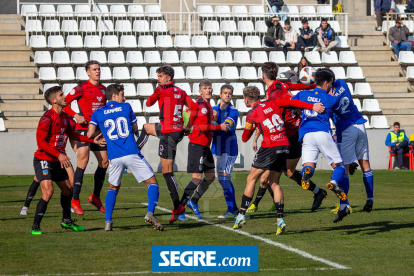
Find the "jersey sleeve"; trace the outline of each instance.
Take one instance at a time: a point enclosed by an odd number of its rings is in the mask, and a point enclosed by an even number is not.
[[[253,110],[250,110],[247,115],[244,130],[242,136],[242,140],[243,142],[247,142],[251,137],[255,130],[255,122],[253,116]]]
[[[190,114],[192,114],[195,116],[190,116],[189,123],[189,125],[193,125],[194,121],[197,116],[199,109],[198,105],[185,93],[185,103],[188,108],[190,108]]]
[[[160,86],[158,86],[155,90],[153,94],[148,98],[146,102],[146,106],[149,107],[153,105],[160,99],[161,93],[161,91],[164,89]]]
[[[199,129],[203,132],[210,132],[218,130],[222,129],[220,125],[216,125],[214,126],[210,124],[210,115],[208,111],[208,107],[203,104],[200,104],[199,107],[199,111],[197,116],[198,124]]]
[[[298,100],[292,98],[292,99],[289,100],[285,99],[275,99],[274,102],[280,107],[295,107],[303,109],[308,109],[312,110],[313,108],[313,104],[308,103]]]
[[[300,83],[296,83],[284,82],[284,86],[285,84],[289,89],[290,90],[311,90],[315,88],[316,86],[316,84],[311,85],[307,85]]]
[[[233,125],[237,125],[238,117],[239,117],[239,113],[237,109],[231,108],[227,118],[225,119],[225,123],[230,124],[232,121]]]
[[[130,105],[128,105],[130,117],[131,118],[131,122],[132,124],[137,123],[137,119],[135,114]]]
[[[70,103],[75,100],[80,98],[83,94],[83,89],[81,85],[79,85],[74,88],[73,89],[66,97],[67,106],[63,108],[63,111],[72,117],[76,116],[76,112],[70,107]]]
[[[93,112],[91,120],[89,123],[97,127],[99,127],[98,122],[98,118],[97,113],[99,112],[94,111],[96,112]]]
[[[73,128],[68,127],[66,130],[68,137],[74,140],[84,142],[94,143],[94,139],[91,139],[86,136],[81,135],[77,132],[72,129]]]
[[[339,108],[340,103],[341,99],[341,97],[335,97],[335,102],[333,107],[335,110]]]
[[[299,96],[300,92],[298,93],[292,97],[291,98],[291,99],[298,100],[299,100]]]
[[[46,140],[52,125],[52,121],[50,117],[44,116],[40,119],[39,124],[36,133],[36,138],[38,147],[45,152],[53,156],[58,157],[60,153],[59,151],[50,146]]]

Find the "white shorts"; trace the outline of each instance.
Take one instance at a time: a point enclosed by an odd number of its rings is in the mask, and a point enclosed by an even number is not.
[[[215,155],[215,169],[216,177],[218,177],[218,174],[221,173],[231,174],[233,170],[235,162],[237,158],[237,156],[231,156],[225,153],[221,155],[218,155],[220,156]]]
[[[346,129],[342,133],[342,142],[338,144],[339,149],[344,161],[344,164],[347,165],[351,164],[357,160],[369,160],[369,155],[368,140],[364,124],[353,124]]]
[[[108,167],[109,173],[108,182],[114,186],[119,186],[125,169],[129,169],[139,183],[150,178],[154,175],[154,172],[149,164],[141,154],[133,154],[113,159],[109,161],[109,169]]]
[[[305,134],[303,138],[302,151],[302,165],[309,162],[312,163],[317,163],[319,152],[323,155],[323,157],[327,160],[328,164],[339,163],[343,162],[341,155],[337,146],[333,138],[330,133],[321,131],[317,132],[312,132]]]

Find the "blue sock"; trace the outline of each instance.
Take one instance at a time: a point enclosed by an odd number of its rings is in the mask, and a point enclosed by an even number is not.
[[[150,212],[154,214],[155,208],[157,205],[159,197],[159,189],[158,184],[154,183],[153,183],[148,186],[147,198],[148,196],[148,212]]]
[[[110,189],[109,189],[105,199],[106,218],[106,221],[111,221],[112,223],[112,215],[116,201],[116,197],[118,193],[116,190]]]
[[[232,193],[233,208],[235,212],[238,211],[237,203],[235,197],[235,189],[231,180],[231,176],[230,178],[229,176],[230,186]]]
[[[340,180],[344,177],[345,173],[345,169],[344,165],[340,165],[336,167],[335,167],[333,172],[332,175],[332,180],[337,181],[335,182],[339,185]]]
[[[341,180],[339,181],[338,186],[343,190],[346,195],[348,195],[349,187],[349,176],[345,174]],[[343,201],[344,200],[340,200],[340,204],[342,205],[343,204],[349,205],[348,197],[347,196],[347,200]]]
[[[373,189],[374,181],[373,174],[372,170],[367,171],[363,172],[363,181],[365,186],[367,197],[367,199],[373,199]]]
[[[230,184],[230,177],[226,176],[219,176],[218,179],[223,189],[223,193],[228,207],[228,212],[234,213],[233,196],[233,189],[231,189]]]
[[[314,175],[314,168],[313,168],[310,166],[306,166],[304,167],[303,167],[302,171],[302,175],[304,175],[305,171],[306,168],[310,168],[311,170],[310,178],[311,177]]]

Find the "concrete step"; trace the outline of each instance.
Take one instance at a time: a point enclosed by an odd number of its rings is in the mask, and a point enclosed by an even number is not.
[[[33,53],[30,51],[0,51],[0,62],[30,62],[31,58],[33,57]]]
[[[392,84],[397,83],[402,83],[407,84],[407,81],[405,77],[366,77],[366,82],[369,82],[370,84],[375,83],[388,83]]]
[[[22,20],[22,16],[18,14],[0,14],[0,20]]]
[[[349,35],[348,38],[348,44],[351,46],[367,46],[380,45],[384,45],[385,40],[384,37],[380,36],[369,36],[363,35],[359,34],[361,35]]]
[[[375,22],[375,18],[371,16],[349,16],[348,19],[349,22],[358,21],[362,21],[367,22],[367,21],[371,22]]]
[[[18,61],[0,61],[0,67],[33,67],[34,70],[36,67],[34,62]]]
[[[31,52],[31,48],[28,46],[18,46],[20,45],[9,46],[5,45],[7,46],[0,46],[0,54],[3,51],[23,51],[21,52],[27,51]]]
[[[6,101],[7,100],[44,100],[44,98],[43,94],[5,94],[0,94],[0,100]]]
[[[14,35],[10,36],[0,35],[0,46],[25,46],[26,44],[26,37],[24,36],[18,36]]]
[[[40,84],[40,82],[38,78],[33,77],[19,78],[15,77],[11,77],[3,78],[5,77],[0,77],[0,85],[3,84],[19,84],[17,85],[24,84]]]
[[[385,51],[354,51],[354,52],[356,59],[358,62],[363,61],[391,61],[392,59],[392,55],[391,51],[387,50],[389,51],[383,50]]]
[[[39,121],[39,118],[22,118],[18,117],[20,118],[11,118],[4,121],[6,129],[36,129],[38,125]]]
[[[371,89],[375,96],[376,98],[376,93],[384,93],[392,95],[393,94],[397,93],[408,94],[409,89],[409,85],[407,82],[401,83],[386,83],[380,82],[376,83],[374,82],[370,82]]]
[[[384,109],[382,110],[383,114],[392,115],[414,115],[414,111],[413,109],[409,109],[403,108],[405,109]]]
[[[388,51],[391,49],[387,46],[382,45],[378,45],[370,44],[372,45],[368,45],[352,46],[349,48],[353,51]]]
[[[358,65],[362,67],[376,67],[374,68],[383,67],[391,67],[390,69],[393,67],[395,67],[399,69],[400,67],[397,61],[358,61]]]
[[[4,94],[9,95],[7,94],[22,95],[36,95],[40,94],[40,89],[44,88],[43,87],[37,80],[37,84],[23,84],[18,82],[16,83],[11,83],[1,84],[0,82],[0,97]]]
[[[0,110],[4,112],[9,111],[44,111],[47,103],[43,100],[9,100],[7,101],[2,101],[0,104]]]
[[[400,72],[400,68],[398,67],[372,67],[360,66],[362,69],[365,77],[398,77],[402,76],[402,72]]]
[[[37,69],[33,67],[23,67],[17,68],[13,67],[11,68],[3,67],[1,68],[0,66],[0,78],[13,78],[17,76],[24,78],[35,78],[35,72],[37,72]]]
[[[380,106],[383,109],[391,110],[395,109],[396,110],[405,109],[409,110],[408,109],[412,110],[413,113],[411,114],[414,114],[414,108],[413,110],[414,103],[414,99],[412,98],[407,98],[403,100],[399,99],[378,99]]]
[[[24,36],[24,37],[26,36],[26,32],[24,30],[20,30],[20,29],[18,30],[0,30],[0,36]]]
[[[20,22],[13,23],[9,22],[1,22],[0,20],[0,31],[20,31],[22,30],[22,26]]]
[[[388,114],[390,115],[386,115],[387,119],[389,125],[391,125],[395,122],[399,122],[405,129],[407,126],[411,126],[414,125],[414,115],[394,115]],[[384,139],[385,141],[385,138]]]
[[[383,33],[379,31],[375,31],[374,29],[361,29],[357,30],[349,30],[348,35],[357,35],[362,36],[360,35],[369,36],[383,36]]]
[[[376,26],[376,25],[375,21],[348,21],[348,31],[361,30],[361,29],[368,30],[375,30]]]
[[[18,133],[23,132],[36,132],[37,128],[14,128],[16,129],[10,128],[12,129],[7,129],[7,132],[20,132]]]
[[[414,98],[414,93],[402,92],[373,92],[374,94],[375,99],[389,99],[400,98],[398,99],[404,98],[402,99],[410,98]]]
[[[4,111],[6,112],[2,112],[3,116],[7,118],[14,117],[33,117],[40,118],[46,112],[44,111]]]

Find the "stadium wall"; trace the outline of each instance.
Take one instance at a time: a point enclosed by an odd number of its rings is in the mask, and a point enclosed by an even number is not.
[[[33,175],[33,154],[37,148],[35,133],[0,133],[0,175]],[[387,169],[389,157],[388,149],[384,143],[386,137],[390,130],[367,130],[370,148],[370,155],[371,167],[374,169]],[[250,170],[252,161],[254,157],[254,153],[251,147],[252,139],[246,144],[241,142],[242,130],[238,130],[237,133],[239,145],[239,150],[241,154],[240,165],[236,165],[235,170]],[[158,155],[158,139],[151,136],[143,150],[144,155],[155,171],[161,172],[161,166]],[[179,144],[174,170],[182,171],[186,171],[188,138],[186,136],[183,141]],[[91,153],[91,157],[86,173],[91,174],[95,171],[97,164],[95,157]],[[324,159],[319,155],[318,168],[328,170],[331,168]],[[67,149],[68,155],[71,159],[72,163],[76,168],[76,155],[68,144]],[[413,133],[414,129],[405,129],[407,134]]]

